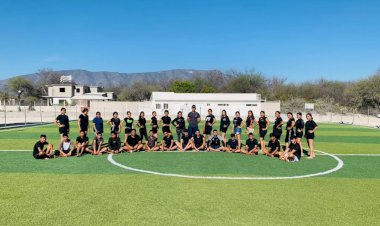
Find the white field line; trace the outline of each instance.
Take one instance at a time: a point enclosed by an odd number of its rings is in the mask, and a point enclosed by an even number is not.
[[[266,177],[239,177],[217,176],[195,176],[178,174],[168,173],[163,173],[152,171],[133,168],[119,163],[114,160],[112,156],[113,156],[113,154],[109,154],[107,158],[110,163],[114,165],[124,169],[142,173],[157,175],[162,176],[166,176],[183,178],[198,179],[211,179],[234,180],[269,180],[292,179],[296,179],[313,177],[330,174],[339,170],[344,166],[344,162],[339,158],[336,156],[326,153],[322,151],[316,151],[325,154],[333,158],[338,162],[337,166],[329,170],[328,170],[321,172],[311,174],[292,176],[286,176],[280,177],[282,176]]]

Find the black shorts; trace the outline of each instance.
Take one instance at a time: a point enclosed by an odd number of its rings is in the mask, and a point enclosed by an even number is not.
[[[88,125],[87,127],[85,126],[81,126],[81,131],[83,131],[87,133],[88,129]]]
[[[260,138],[265,138],[266,134],[267,134],[267,130],[260,130],[259,134],[260,136]]]
[[[132,132],[132,128],[125,128],[125,134],[130,134]]]
[[[153,134],[157,134],[158,132],[158,127],[152,127]]]
[[[305,139],[314,139],[315,137],[314,133],[306,133],[305,137],[307,138]]]
[[[182,146],[182,148],[184,148],[188,145],[184,143],[183,143]]]
[[[59,129],[59,133],[62,134],[67,134],[65,135],[69,134],[69,129],[68,129],[65,127],[60,127]]]
[[[204,134],[209,135],[211,135],[212,129],[213,129],[212,126],[205,126]]]
[[[302,138],[303,136],[303,132],[296,132],[296,137],[298,138]]]
[[[41,155],[40,155],[37,154],[32,156],[36,159],[44,159],[49,157],[45,154]]]
[[[119,131],[119,127],[115,127],[112,129],[111,127],[111,132],[115,132],[118,133]]]
[[[202,143],[199,144],[195,143],[194,142],[194,146],[197,148],[198,148],[202,146]]]
[[[223,133],[226,133],[228,128],[226,127],[220,127],[220,131]]]
[[[287,129],[286,133],[285,142],[286,142],[290,143],[291,137],[294,136],[294,131],[288,131]]]
[[[171,133],[170,128],[169,126],[163,126],[162,129],[163,134],[164,132]]]

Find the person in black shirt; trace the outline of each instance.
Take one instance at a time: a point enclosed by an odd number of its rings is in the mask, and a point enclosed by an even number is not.
[[[263,111],[260,112],[260,117],[258,121],[259,127],[260,146],[260,148],[264,155],[265,145],[265,137],[270,124],[270,123],[269,119],[265,116],[265,112]]]
[[[253,133],[249,133],[248,136],[248,140],[247,138],[246,143],[245,150],[242,150],[242,153],[249,155],[256,154],[254,155],[258,155],[258,142],[254,137]]]
[[[279,155],[280,149],[281,149],[279,141],[278,141],[276,136],[272,133],[270,135],[270,141],[268,143],[268,147],[265,151],[265,154],[270,157],[278,157]]]
[[[280,160],[283,160],[289,162],[296,162],[300,161],[301,157],[301,149],[299,144],[297,143],[296,136],[292,136],[291,139],[291,143],[290,143],[288,148],[285,151],[285,152],[280,155]]]
[[[121,152],[122,151],[121,146],[121,142],[119,137],[117,137],[117,133],[114,131],[112,131],[111,134],[111,136],[108,141],[108,153],[111,154],[116,154]]]
[[[212,113],[212,109],[208,109],[208,114],[205,119],[205,124],[203,132],[204,135],[207,135],[208,138],[210,138],[214,123],[216,122],[215,117]]]
[[[295,120],[292,112],[288,112],[287,114],[288,120],[286,124],[286,130],[285,145],[285,149],[287,149],[290,143],[290,140],[294,135]]]
[[[252,133],[254,133],[254,126],[255,128],[258,124],[258,122],[255,118],[253,114],[253,112],[254,111],[250,110],[248,111],[248,115],[246,120],[247,134]]]
[[[164,115],[161,119],[162,125],[162,132],[164,133],[166,132],[171,134],[170,126],[171,120],[171,118],[167,115],[169,115],[169,111],[167,110],[164,111]]]
[[[192,149],[198,152],[198,151],[203,150],[205,149],[206,145],[206,141],[204,136],[200,134],[200,131],[198,130],[196,130],[195,134],[192,138]]]
[[[241,139],[242,125],[244,124],[243,120],[240,116],[240,112],[238,111],[236,111],[235,114],[235,116],[233,120],[233,131],[232,133],[236,134],[236,139],[238,140],[239,146],[240,148],[241,146]]]
[[[61,108],[61,114],[56,117],[56,119],[55,123],[59,128],[59,132],[61,136],[61,140],[62,139],[64,134],[69,134],[70,125],[69,124],[69,119],[67,115],[66,114],[66,110],[65,108]]]
[[[46,141],[46,135],[41,135],[39,141],[36,142],[33,148],[33,157],[36,159],[48,159],[52,157],[53,157],[53,146]],[[44,149],[44,147],[46,144],[48,148]]]
[[[121,125],[125,127],[125,135],[124,139],[126,140],[131,133],[131,132],[133,128],[133,124],[134,120],[131,116],[131,112],[129,111],[127,111],[127,115],[124,119],[124,123],[125,124]]]
[[[240,152],[240,147],[238,145],[238,141],[235,136],[235,134],[231,134],[230,136],[231,138],[227,141],[225,149],[226,152],[240,153],[241,151]]]
[[[118,117],[118,113],[116,112],[113,113],[113,118],[110,119],[110,121],[108,121],[109,126],[110,124],[111,129],[111,133],[114,132],[115,132],[115,133],[118,138],[121,130],[121,121]]]
[[[89,121],[88,110],[87,108],[84,108],[81,115],[79,116],[78,125],[79,131],[84,131],[87,135],[88,131]]]
[[[95,137],[93,141],[92,150],[94,155],[101,155],[103,153],[107,152],[107,148],[105,147],[104,146],[104,140],[102,136],[102,133],[98,132],[97,132]]]
[[[159,148],[157,144],[157,139],[154,135],[153,130],[150,130],[149,132],[149,136],[145,145],[144,146],[144,150],[148,152],[154,151],[153,152],[160,150],[159,149]]]
[[[312,159],[315,158],[314,145],[315,132],[318,128],[317,124],[315,123],[311,114],[312,113],[307,113],[306,116],[307,120],[305,124],[305,137],[307,140],[310,152],[308,159]]]
[[[141,137],[136,134],[136,130],[134,129],[132,129],[131,134],[128,136],[124,146],[123,149],[124,150],[131,153],[132,152],[137,152],[142,150],[143,149],[143,145],[141,141]]]
[[[213,130],[213,136],[211,136],[208,142],[208,151],[216,152],[223,151],[224,151],[224,144],[225,144],[221,136],[219,135],[217,130]]]
[[[282,126],[284,123],[282,117],[281,119],[281,115],[280,111],[276,111],[275,114],[275,120],[273,128],[273,133],[276,137],[279,142],[282,134]]]
[[[177,141],[180,142],[181,140],[182,135],[183,137],[185,126],[185,120],[182,116],[182,112],[180,111],[179,111],[176,118],[171,122],[174,127],[175,125],[177,136]]]
[[[88,137],[86,135],[85,131],[80,131],[80,136],[77,137],[76,142],[76,147],[77,155],[78,157],[82,156],[85,151],[91,153],[92,155],[93,151],[87,148],[89,141]]]
[[[156,111],[153,111],[152,114],[151,122],[152,130],[154,137],[158,138],[158,121],[156,115],[157,115]]]
[[[198,130],[198,124],[201,120],[200,114],[196,111],[196,106],[194,105],[192,105],[192,111],[188,113],[187,120],[189,124],[188,123],[188,128],[189,134],[192,138],[195,134],[196,130]]]
[[[164,134],[164,135],[161,146],[161,150],[164,151],[174,151],[178,148],[177,147],[174,141],[173,137],[170,132],[165,131]]]
[[[142,111],[141,110],[139,117],[137,125],[139,126],[139,131],[141,139],[142,141],[145,136],[145,140],[147,140],[148,139],[146,125],[145,113]]]
[[[190,137],[187,129],[184,129],[184,133],[181,139],[181,141],[176,143],[179,150],[182,151],[186,151],[191,149],[192,147],[192,140],[191,138],[193,137]]]
[[[296,130],[296,138],[297,142],[300,146],[301,150],[301,156],[303,156],[302,138],[303,136],[304,122],[302,118],[302,114],[303,113],[299,112],[297,114],[297,120],[295,124]]]
[[[226,133],[228,129],[228,128],[230,125],[230,120],[228,116],[227,115],[226,110],[222,110],[220,125],[220,130],[222,133],[222,135],[221,135],[224,142],[226,142]]]

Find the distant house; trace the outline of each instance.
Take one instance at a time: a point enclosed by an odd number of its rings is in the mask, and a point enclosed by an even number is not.
[[[90,101],[114,101],[114,92],[103,92],[103,87],[93,86],[75,85],[70,83],[68,84],[56,84],[48,85],[48,95],[43,97],[47,99],[47,105],[51,106],[52,105],[70,105],[74,103],[72,102],[76,102],[83,106],[90,107]]]

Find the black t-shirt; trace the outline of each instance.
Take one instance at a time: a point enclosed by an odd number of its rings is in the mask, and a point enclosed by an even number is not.
[[[295,153],[294,153],[298,158],[299,160],[301,157],[301,149],[299,144],[298,143],[292,144],[294,143],[290,143],[289,146],[290,153],[291,151],[292,153],[295,149]]]
[[[205,125],[208,126],[210,125],[208,125],[209,123],[212,124],[215,120],[215,116],[211,114],[212,115],[207,115],[205,119]]]
[[[170,124],[171,122],[171,118],[168,116],[163,116],[161,119],[164,125],[165,124]]]
[[[130,136],[128,136],[127,141],[128,145],[132,146],[133,147],[137,145],[141,140],[140,136],[136,135],[134,137]]]
[[[57,116],[56,120],[59,121],[59,124],[64,125],[66,129],[69,129],[69,119],[67,115],[63,115],[61,114]]]
[[[166,145],[166,146],[170,146],[171,143],[173,139],[173,137],[171,134],[168,138],[166,135],[163,139]]]
[[[281,149],[279,141],[277,139],[274,143],[271,139],[268,143],[268,148],[269,146],[270,152],[271,152],[275,151],[277,147],[277,151],[280,151],[280,147]]]
[[[246,146],[248,146],[249,150],[251,150],[255,148],[257,145],[258,147],[258,141],[254,138],[253,140],[247,139],[246,142]]]
[[[103,137],[98,138],[100,139],[96,138],[94,140],[96,144],[96,148],[98,148],[100,144],[100,143],[104,144],[104,140]]]
[[[175,128],[180,129],[184,129],[185,127],[185,119],[182,117],[177,117],[172,121],[172,125],[176,126],[177,125],[179,126]]]
[[[220,128],[225,128],[229,127],[230,123],[230,120],[228,116],[224,116],[226,117],[221,117]]]
[[[151,119],[152,125],[156,125],[157,127],[158,123],[157,118],[156,117],[152,117]]]
[[[139,125],[143,127],[141,128],[146,128],[146,119],[144,118],[139,117],[138,122]]]
[[[297,129],[303,130],[303,129],[305,125],[303,119],[298,119],[296,122],[295,126],[297,130],[299,130]]]
[[[235,149],[237,148],[238,144],[238,140],[236,139],[230,139],[227,141],[227,145],[231,146],[230,147],[230,148]]]
[[[253,125],[255,118],[254,116],[250,117],[248,116],[246,120],[246,124],[247,128],[250,128],[252,125],[253,127]]]
[[[233,122],[234,128],[239,127],[240,127],[243,120],[241,120],[243,119],[239,117],[235,117],[233,120]]]
[[[214,134],[210,139],[210,145],[213,146],[221,146],[222,139],[221,138],[218,134],[218,136],[214,136]]]
[[[149,136],[147,141],[147,145],[150,147],[154,147],[157,140],[157,138],[153,136]]]
[[[117,128],[118,128],[121,122],[122,121],[118,118],[113,118],[109,121]]]
[[[266,128],[267,124],[267,117],[263,116],[265,117],[260,117],[258,121],[260,131],[261,130],[263,129]]]
[[[200,137],[194,136],[194,144],[199,147],[200,146],[204,143],[203,142],[204,136],[202,135],[198,136]]]
[[[81,114],[79,117],[80,121],[80,127],[83,128],[88,128],[89,123],[89,119],[88,115]]]
[[[110,137],[108,141],[108,145],[111,150],[119,150],[121,145],[121,142],[119,137],[114,138]]]
[[[184,136],[182,136],[183,144],[187,145],[191,137],[189,136],[182,135]]]
[[[313,120],[309,121],[306,121],[305,126],[305,131],[307,134],[309,130],[314,130],[317,125]]]
[[[281,124],[282,120],[283,121],[281,117],[277,117],[279,118],[276,118],[274,123],[273,130],[273,131],[277,131],[276,130],[280,132],[281,134],[282,126],[282,125],[277,128],[277,126]]]
[[[286,126],[288,131],[289,126],[290,128],[291,126],[293,121],[294,123],[295,119],[294,118],[290,118],[287,122]],[[292,129],[294,128],[290,129],[290,130],[294,130]]]
[[[125,128],[132,128],[133,126],[134,119],[132,117],[130,118],[126,118],[128,117],[124,118],[125,126]]]
[[[85,143],[89,141],[87,140],[89,140],[87,136],[83,137],[83,138],[79,136],[76,138],[76,141],[79,143]]]
[[[44,145],[46,145],[49,143],[45,141],[46,142],[42,143],[39,141],[37,141],[34,146],[33,151],[33,156],[37,155],[39,152],[38,148],[41,148],[42,151],[44,151]]]

